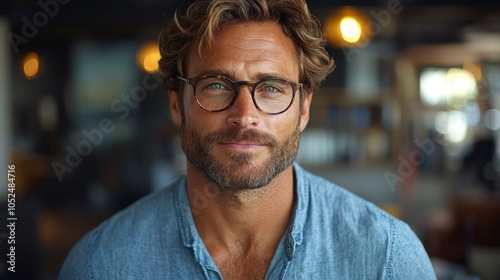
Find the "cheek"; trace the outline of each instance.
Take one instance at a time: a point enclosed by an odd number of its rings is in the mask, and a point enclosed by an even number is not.
[[[216,113],[207,112],[199,108],[197,104],[190,104],[195,106],[185,105],[185,113],[182,120],[183,125],[193,131],[202,138],[215,131],[226,128],[223,125],[223,119]]]
[[[199,127],[201,126],[196,123],[201,119],[202,120],[207,117],[202,116],[204,112],[200,112],[199,107],[194,99],[191,95],[186,94],[183,98],[182,103],[181,109],[182,113],[182,119],[183,125],[194,126]]]
[[[301,115],[299,114],[299,110],[298,106],[294,106],[287,111],[283,116],[278,115],[275,121],[269,124],[269,127],[275,131],[275,136],[282,141],[287,139],[284,138],[288,138],[294,133],[302,126],[301,121]]]

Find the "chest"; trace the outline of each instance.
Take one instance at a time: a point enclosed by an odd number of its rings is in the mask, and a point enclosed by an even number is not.
[[[264,279],[272,258],[272,254],[265,254],[263,255],[258,255],[243,257],[227,257],[223,259],[215,260],[217,266],[222,275],[224,280],[239,279]]]

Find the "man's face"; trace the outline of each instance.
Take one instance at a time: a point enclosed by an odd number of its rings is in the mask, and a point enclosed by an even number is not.
[[[170,92],[170,102],[173,119],[181,128],[182,146],[190,165],[205,175],[221,187],[234,190],[241,190],[258,188],[269,184],[276,175],[292,165],[297,153],[300,133],[306,126],[309,116],[309,106],[312,94],[307,94],[303,106],[300,106],[300,91],[296,91],[296,96],[290,109],[280,115],[268,115],[258,110],[252,100],[250,86],[241,86],[235,103],[227,110],[220,112],[207,112],[198,106],[193,95],[193,88],[186,83],[181,86],[183,101],[180,105],[175,92]],[[201,56],[193,55],[188,60],[185,76],[190,78],[213,74],[221,74],[233,80],[255,82],[265,77],[281,78],[293,82],[299,82],[299,71],[294,44],[291,39],[284,34],[281,27],[277,24],[252,22],[243,24],[227,26],[221,30],[213,47],[203,52]]]

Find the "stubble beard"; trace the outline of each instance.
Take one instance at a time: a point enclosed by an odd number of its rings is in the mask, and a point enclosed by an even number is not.
[[[186,155],[188,161],[201,171],[218,186],[227,190],[239,191],[257,189],[268,185],[277,175],[283,171],[293,163],[297,155],[300,139],[300,123],[298,120],[295,128],[290,135],[282,138],[283,140],[279,141],[271,135],[252,129],[241,129],[237,127],[232,127],[228,129],[214,132],[203,138],[195,127],[187,125],[184,118],[180,130],[182,147]],[[222,155],[227,158],[223,161],[218,159],[214,154],[214,147],[219,143],[238,142],[241,141],[249,141],[263,145],[270,151],[268,158],[261,165],[256,165],[252,163],[254,155],[248,152],[227,152]]]

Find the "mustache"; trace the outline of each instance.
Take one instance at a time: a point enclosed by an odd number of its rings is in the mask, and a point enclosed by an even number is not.
[[[271,135],[254,129],[242,129],[235,127],[223,130],[220,130],[210,134],[205,140],[207,143],[234,142],[248,141],[262,145],[273,147],[276,147],[278,144],[277,140]]]

